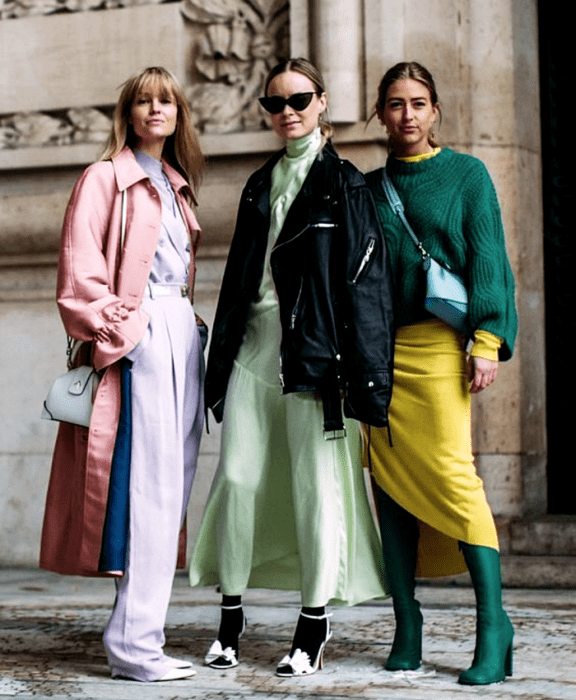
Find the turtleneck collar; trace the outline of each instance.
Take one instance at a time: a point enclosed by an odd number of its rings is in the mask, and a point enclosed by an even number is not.
[[[407,162],[401,159],[396,158],[393,153],[389,154],[386,164],[386,170],[390,173],[409,176],[416,175],[425,171],[432,172],[437,169],[441,170],[450,158],[453,151],[447,147],[443,147],[440,151],[429,158],[415,162]]]
[[[440,147],[434,147],[432,151],[411,156],[407,156],[403,157],[397,156],[398,160],[408,163],[415,163],[427,160],[438,155],[441,149]]]
[[[315,153],[320,149],[321,141],[321,132],[320,127],[316,127],[312,132],[298,139],[286,141],[286,150],[288,158],[298,158],[309,153],[312,149]]]

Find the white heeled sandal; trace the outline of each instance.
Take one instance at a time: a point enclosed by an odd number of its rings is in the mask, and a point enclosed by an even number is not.
[[[204,658],[204,664],[216,669],[223,670],[232,668],[238,665],[239,661],[239,653],[231,646],[223,648],[219,639],[215,639]],[[221,606],[221,610],[227,610],[242,609],[242,604],[234,606]],[[243,614],[242,628],[238,635],[238,639],[242,636],[246,627],[246,616]]]
[[[299,648],[282,658],[277,667],[276,674],[281,677],[290,677],[310,675],[323,668],[323,659],[325,648],[332,635],[329,619],[332,615],[330,612],[320,616],[314,616],[301,612],[299,616],[315,620],[327,620],[326,637],[321,643],[313,660],[309,653]]]

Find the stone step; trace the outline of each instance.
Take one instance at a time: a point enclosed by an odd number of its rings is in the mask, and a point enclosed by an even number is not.
[[[503,554],[501,558],[502,582],[504,588],[549,589],[576,589],[576,556],[559,556],[509,555]],[[420,585],[439,587],[443,586],[468,587],[472,586],[469,573],[456,576],[440,578],[429,578],[417,579]]]
[[[509,555],[502,557],[502,582],[505,587],[516,588],[544,588],[565,589],[576,588],[576,556],[557,556]]]
[[[530,555],[547,556],[576,557],[576,516],[544,516],[538,518],[513,521],[509,523],[510,555]]]

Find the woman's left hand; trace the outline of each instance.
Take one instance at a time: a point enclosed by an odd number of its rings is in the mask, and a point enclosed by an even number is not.
[[[202,351],[205,351],[208,341],[208,326],[201,317],[195,314],[196,323],[200,336]]]
[[[468,380],[470,383],[470,393],[478,393],[494,382],[497,376],[498,368],[498,361],[491,360],[480,357],[470,356],[468,359]]]

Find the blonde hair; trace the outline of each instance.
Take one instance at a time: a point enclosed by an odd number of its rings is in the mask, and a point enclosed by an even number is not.
[[[267,91],[272,80],[280,74],[286,72],[295,72],[303,75],[310,80],[316,89],[316,94],[320,96],[326,93],[324,81],[321,73],[311,62],[304,58],[292,58],[282,61],[271,69],[266,78],[264,86],[264,93],[267,97]],[[319,123],[322,136],[322,148],[333,135],[333,128],[327,119],[324,118],[326,111],[321,113]]]
[[[386,105],[386,98],[388,90],[393,83],[399,80],[411,79],[420,82],[428,89],[432,105],[437,107],[441,123],[442,116],[437,92],[434,80],[430,72],[418,62],[413,61],[411,62],[401,62],[396,64],[385,73],[379,85],[378,92],[378,96],[372,113],[368,121],[372,120],[374,116],[382,114]],[[429,144],[434,148],[439,145],[436,140],[433,133],[429,132],[428,137]],[[393,148],[393,143],[388,144]]]
[[[162,157],[184,177],[190,185],[194,196],[199,186],[205,161],[200,149],[198,138],[191,119],[190,109],[182,89],[171,72],[161,67],[148,67],[130,78],[121,86],[121,93],[114,112],[112,130],[100,160],[114,158],[126,146],[134,149],[138,140],[130,123],[131,108],[139,93],[147,89],[157,90],[162,94],[168,94],[175,100],[178,108],[176,130],[165,142]]]

